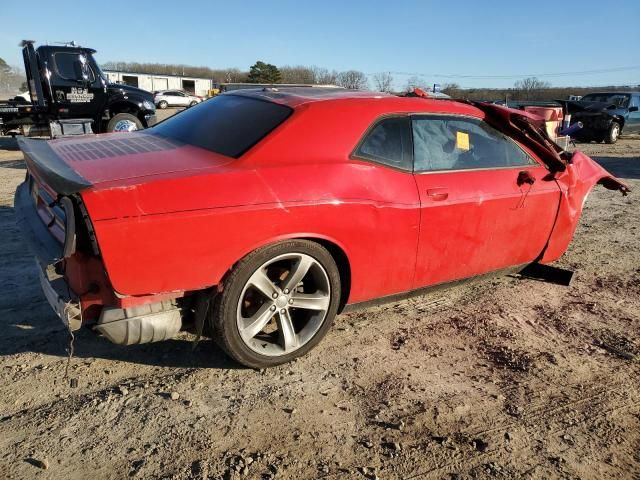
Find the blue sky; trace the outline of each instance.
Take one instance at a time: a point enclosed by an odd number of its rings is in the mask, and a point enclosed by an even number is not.
[[[426,83],[456,82],[464,87],[482,86],[504,87],[513,85],[519,75],[569,73],[570,75],[539,77],[555,85],[596,86],[615,84],[640,84],[640,0],[619,0],[614,3],[589,0],[577,1],[434,1],[343,1],[323,0],[319,2],[273,1],[153,1],[61,2],[30,0],[28,8],[24,2],[0,0],[0,56],[13,65],[21,65],[19,41],[25,38],[41,43],[73,40],[98,50],[97,61],[114,60],[202,65],[214,68],[236,67],[246,69],[257,60],[283,65],[315,65],[337,70],[356,69],[369,74],[382,71],[399,72],[393,74],[397,85],[404,85],[409,74],[423,74]],[[635,66],[631,69],[588,74],[570,73],[610,69]],[[441,75],[465,75],[474,78],[446,77]]]

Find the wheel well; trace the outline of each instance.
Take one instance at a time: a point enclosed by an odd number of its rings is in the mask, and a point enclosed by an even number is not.
[[[336,244],[326,239],[312,238],[303,238],[301,239],[312,241],[321,245],[327,249],[332,256],[337,265],[340,276],[341,286],[340,304],[338,310],[338,314],[342,311],[348,300],[351,287],[351,270],[348,258],[345,252]]]
[[[138,117],[140,109],[134,104],[129,103],[125,102],[121,102],[112,105],[109,107],[110,117],[111,118],[117,114],[122,113],[128,113]]]

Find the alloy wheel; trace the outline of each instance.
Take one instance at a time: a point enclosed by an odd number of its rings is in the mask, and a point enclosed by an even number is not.
[[[243,342],[253,351],[265,356],[280,356],[294,352],[311,340],[321,327],[326,318],[331,302],[331,288],[327,273],[321,264],[311,256],[303,253],[288,253],[276,257],[267,261],[251,275],[241,292],[237,307],[237,327]]]

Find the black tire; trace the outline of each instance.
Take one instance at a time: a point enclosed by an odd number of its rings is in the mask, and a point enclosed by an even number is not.
[[[159,102],[157,106],[160,109],[166,109],[168,106],[168,102],[167,102],[163,100]]]
[[[135,116],[131,114],[125,113],[120,113],[113,116],[108,123],[106,131],[108,132],[123,131],[133,131],[131,130],[119,130],[120,126],[125,122],[131,123],[135,124],[135,130],[143,130],[144,127],[140,119]]]
[[[340,300],[340,276],[336,263],[329,251],[319,244],[308,240],[288,240],[259,249],[249,254],[236,264],[223,280],[224,291],[216,295],[209,313],[209,321],[216,343],[234,360],[245,366],[257,369],[275,366],[288,362],[307,353],[320,342],[330,328],[337,313]],[[316,333],[304,344],[296,350],[287,354],[277,355],[261,355],[250,348],[241,337],[237,322],[238,306],[242,292],[250,278],[265,262],[285,254],[305,254],[311,257],[322,266],[327,275],[330,287],[330,302],[323,321]]]
[[[622,129],[619,123],[614,121],[611,124],[607,132],[607,134],[604,140],[606,144],[615,144],[618,139]]]
[[[189,107],[192,107],[198,104],[198,102],[196,101],[192,101],[189,105]]]

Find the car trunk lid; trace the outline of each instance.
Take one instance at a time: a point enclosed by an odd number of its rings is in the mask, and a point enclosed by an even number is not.
[[[41,183],[48,186],[54,194],[69,195],[89,188],[115,186],[133,181],[144,181],[149,177],[174,174],[195,170],[217,168],[234,160],[200,148],[185,144],[156,135],[141,132],[85,136],[47,141],[21,138],[18,142],[24,155],[28,170]]]

